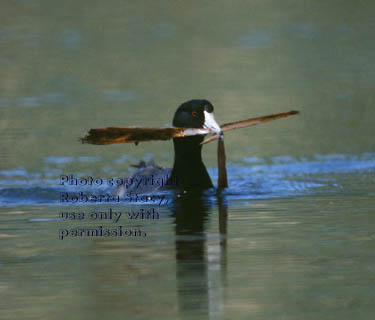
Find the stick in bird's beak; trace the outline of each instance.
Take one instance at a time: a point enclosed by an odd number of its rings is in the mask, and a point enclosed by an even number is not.
[[[219,191],[223,189],[228,187],[227,173],[226,168],[226,160],[224,144],[224,135],[222,134],[219,139],[218,142],[218,148],[217,152],[218,156],[218,189]]]
[[[242,128],[259,124],[286,117],[300,113],[297,111],[292,110],[292,111],[275,114],[261,117],[253,118],[245,120],[237,121],[229,123],[223,124],[221,127],[221,131],[223,132],[235,129]],[[218,133],[217,134],[207,138],[203,141],[202,140],[201,145],[205,144],[212,141],[216,139],[222,138],[222,134]]]
[[[115,127],[92,129],[82,138],[80,140],[84,143],[103,145],[118,143],[135,143],[149,141],[166,140],[183,137],[198,135],[205,135],[211,132],[215,134],[214,135],[205,139],[201,144],[204,144],[215,140],[223,136],[223,132],[230,130],[246,127],[262,123],[300,113],[297,111],[292,111],[250,119],[233,122],[224,124],[220,127],[215,120],[213,114],[206,111],[204,111],[205,119],[204,128],[155,128],[133,127]]]
[[[221,128],[215,120],[213,112],[204,111],[205,123],[204,121],[203,128],[208,130],[212,133],[220,137],[218,144],[218,191],[228,187],[227,177],[226,164],[226,159],[224,145],[224,136],[223,132]]]
[[[216,121],[214,117],[214,116],[213,112],[210,112],[204,111],[204,115],[205,119],[203,126],[206,129],[220,136],[223,134],[222,131],[222,130]]]

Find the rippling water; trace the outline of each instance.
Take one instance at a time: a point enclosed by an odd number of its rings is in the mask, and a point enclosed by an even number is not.
[[[77,186],[58,186],[60,170],[45,177],[42,173],[31,173],[21,168],[1,172],[0,206],[1,234],[3,245],[0,267],[3,275],[2,288],[7,307],[3,311],[7,318],[16,319],[25,314],[41,317],[54,313],[56,320],[66,316],[65,306],[87,318],[127,316],[173,318],[178,314],[184,316],[221,318],[227,315],[246,318],[249,313],[261,318],[294,318],[339,317],[349,319],[355,315],[372,311],[372,285],[370,276],[373,262],[373,222],[375,154],[363,154],[359,156],[343,155],[328,155],[300,160],[289,157],[279,157],[268,160],[257,158],[244,158],[241,165],[231,164],[228,169],[230,187],[219,196],[210,191],[202,196],[166,193],[171,202],[165,205],[138,203],[62,205],[59,201],[59,192],[76,192]],[[112,230],[121,225],[128,232],[127,236],[113,237],[67,234],[78,228],[96,230],[100,227]],[[109,208],[124,213],[117,224],[110,220],[90,220],[87,216],[93,212],[108,212]],[[85,212],[86,220],[63,220],[60,212]],[[158,217],[138,219],[132,214],[153,208],[158,213]],[[88,193],[100,193],[108,190],[102,188],[78,187]],[[141,230],[143,236],[130,236],[131,230]],[[214,179],[216,171],[211,168],[210,173]],[[22,301],[22,308],[15,302]]]
[[[249,157],[242,159],[241,163],[232,164],[228,167],[229,187],[222,192],[227,200],[251,200],[300,196],[342,191],[346,183],[347,176],[357,175],[361,177],[371,177],[375,170],[375,153],[366,153],[358,156],[340,154],[328,155],[317,155],[312,159],[299,159],[283,156],[267,160],[259,158]],[[131,179],[131,173],[111,171],[113,175],[107,178],[97,177],[92,177],[88,174],[83,173],[76,175],[64,172],[63,168],[51,170],[47,173],[43,172],[28,172],[22,166],[16,169],[0,171],[0,205],[7,206],[32,205],[52,205],[61,204],[61,192],[95,194],[110,194],[114,193],[117,177],[120,184],[125,184],[127,179]],[[83,159],[75,160],[71,158],[48,158],[47,161],[60,165],[69,162],[79,162]],[[208,168],[212,179],[217,180],[217,169]],[[99,161],[99,158],[85,158],[85,161],[94,162]],[[208,198],[213,197],[214,192],[208,191],[206,195]],[[71,177],[79,181],[70,183],[67,179]],[[100,183],[94,184],[97,178],[101,179]],[[114,179],[110,184],[107,183],[109,179]],[[93,178],[92,183],[89,182],[89,178]]]
[[[373,38],[374,4],[370,1],[282,1],[246,0],[209,2],[165,1],[149,3],[113,0],[104,2],[92,1],[20,0],[0,3],[0,242],[0,319],[373,319],[374,277],[375,139]],[[162,166],[171,166],[173,159],[172,143],[164,142],[103,146],[82,145],[78,140],[91,128],[133,125],[156,127],[169,126],[178,104],[194,98],[206,98],[214,104],[216,120],[221,123],[292,110],[300,110],[300,115],[225,134],[229,188],[219,194],[214,189],[201,194],[167,192],[156,194],[170,201],[162,204],[121,199],[120,203],[61,203],[61,193],[111,194],[114,189],[107,186],[72,186],[59,184],[60,175],[107,178],[131,176],[131,164],[153,160]],[[214,143],[203,146],[203,156],[214,185],[217,180],[216,147]]]

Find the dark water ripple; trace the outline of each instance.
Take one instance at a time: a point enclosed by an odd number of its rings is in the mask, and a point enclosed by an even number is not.
[[[349,174],[357,174],[362,175],[375,172],[375,153],[366,153],[358,156],[340,154],[332,155],[317,155],[312,159],[308,160],[304,159],[300,160],[289,157],[276,157],[267,162],[263,159],[247,158],[241,164],[228,164],[229,187],[224,193],[228,199],[239,200],[270,198],[278,198],[305,195],[313,193],[331,191],[342,188],[337,178]],[[69,186],[65,187],[58,186],[58,174],[62,172],[51,169],[51,174],[44,173],[45,178],[39,173],[28,173],[23,167],[7,171],[0,171],[0,206],[4,206],[52,204],[56,205],[60,199],[60,192],[86,192],[92,194],[98,194],[112,191],[101,187],[83,187]],[[215,184],[217,180],[217,168],[210,168],[209,172]],[[214,194],[211,189],[207,196]]]

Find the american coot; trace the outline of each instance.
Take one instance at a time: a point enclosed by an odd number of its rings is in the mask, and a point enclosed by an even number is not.
[[[203,134],[193,136],[173,139],[175,155],[173,169],[157,166],[153,163],[145,164],[144,162],[139,165],[139,169],[131,178],[135,182],[127,186],[122,185],[116,189],[115,194],[122,196],[130,192],[144,193],[159,190],[166,187],[176,187],[182,190],[203,190],[213,187],[210,177],[203,162],[201,153],[202,147],[201,143],[204,138]],[[202,128],[207,129],[215,134],[222,135],[221,129],[215,120],[213,113],[214,107],[209,101],[201,99],[194,99],[181,104],[175,113],[173,120],[173,127],[190,128]]]

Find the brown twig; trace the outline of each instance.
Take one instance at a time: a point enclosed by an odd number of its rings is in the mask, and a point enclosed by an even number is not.
[[[153,128],[131,127],[107,127],[109,128],[90,129],[88,133],[84,137],[80,139],[82,143],[86,143],[100,145],[105,145],[119,143],[133,143],[137,144],[140,142],[153,141],[168,140],[174,138],[191,136],[196,135],[204,135],[210,133],[207,129],[187,128]],[[223,132],[267,122],[299,113],[298,111],[290,111],[288,112],[282,113],[244,120],[228,123],[221,126]],[[205,144],[214,140],[218,139],[219,135],[214,135],[204,140],[201,144]]]
[[[223,132],[240,128],[242,128],[259,124],[286,117],[300,113],[297,111],[292,110],[292,111],[281,113],[266,116],[248,119],[224,124],[220,126]],[[219,138],[219,135],[214,135],[210,137],[209,137],[202,142],[201,141],[201,145],[208,143],[215,140]]]

